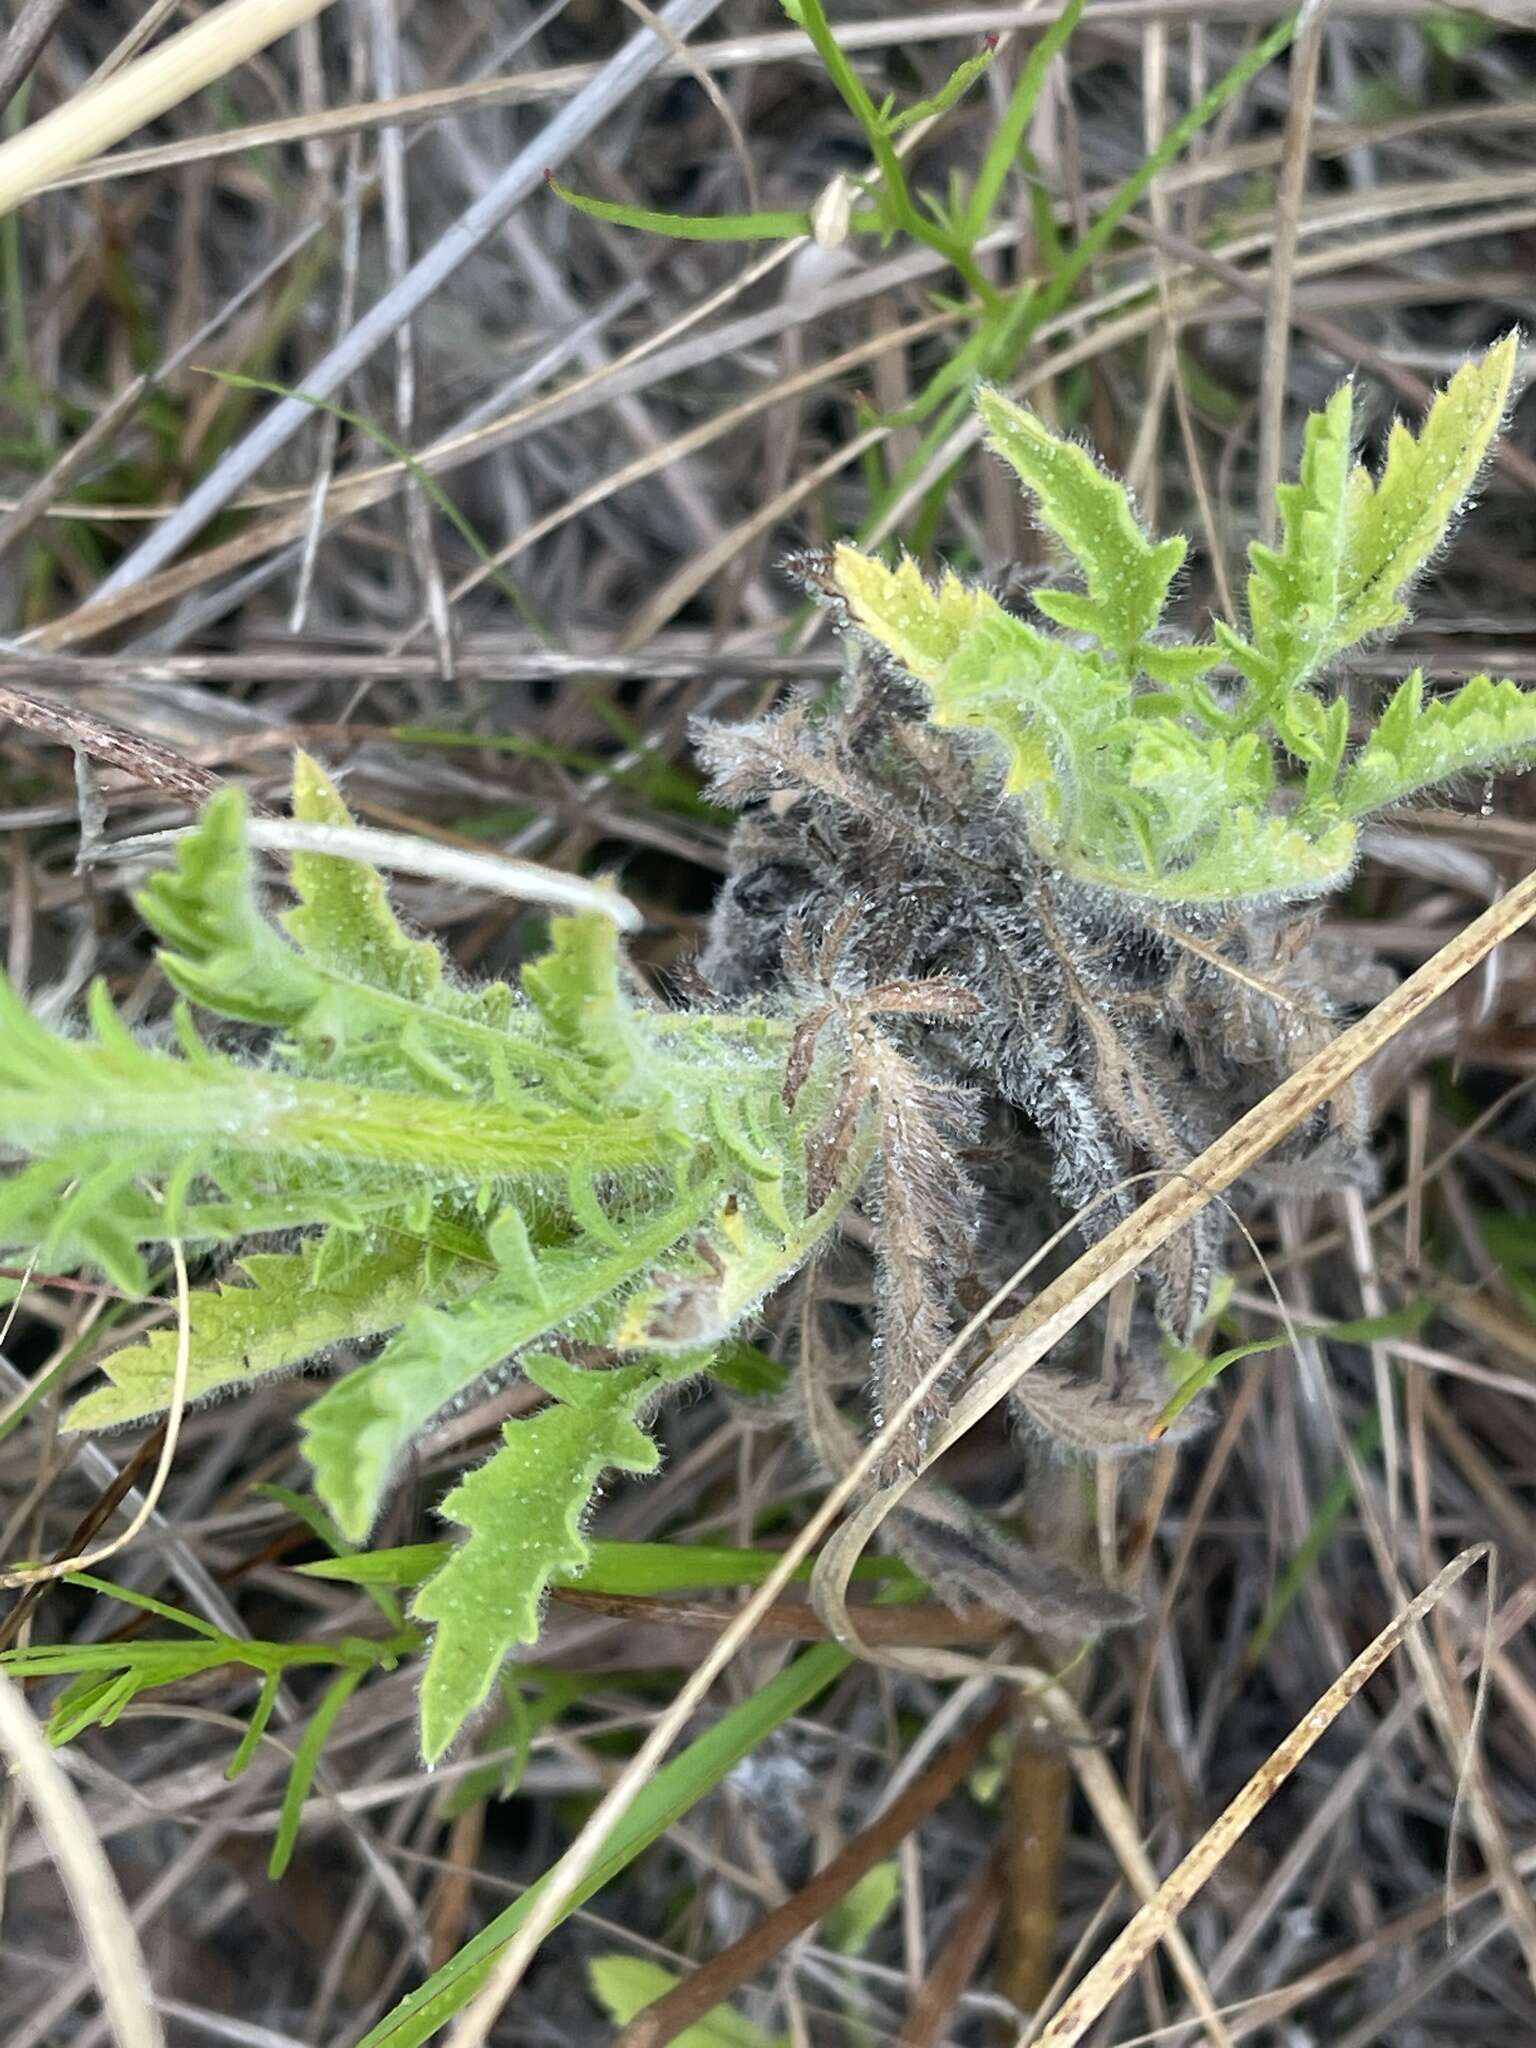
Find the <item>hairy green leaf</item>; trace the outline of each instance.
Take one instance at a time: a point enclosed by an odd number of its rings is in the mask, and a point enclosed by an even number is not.
[[[503,1425],[503,1447],[448,1494],[441,1512],[469,1532],[442,1569],[417,1593],[412,1612],[437,1627],[422,1688],[422,1746],[429,1763],[440,1757],[488,1696],[498,1668],[511,1647],[537,1639],[542,1602],[552,1573],[578,1571],[589,1555],[583,1525],[593,1488],[606,1469],[645,1474],[655,1469],[660,1454],[635,1417],[667,1381],[662,1369],[640,1367],[590,1374],[593,1385],[579,1407],[560,1400],[535,1415]]]
[[[136,908],[163,943],[159,962],[173,984],[192,1000],[224,1016],[277,1027],[295,1024],[324,992],[324,985],[263,915],[258,904],[245,828],[247,804],[242,790],[232,787],[219,791],[207,804],[197,827],[178,842],[173,867],[151,878],[135,895]]]
[[[1450,696],[1425,701],[1422,671],[1416,671],[1399,686],[1378,726],[1344,771],[1338,802],[1347,816],[1358,817],[1383,808],[1421,790],[1474,770],[1487,772],[1536,758],[1536,694],[1506,680],[1496,682],[1484,675],[1473,678]]]
[[[1399,595],[1429,554],[1473,481],[1506,401],[1514,360],[1512,338],[1460,372],[1433,405],[1417,438],[1397,428],[1379,482],[1352,464],[1353,396],[1347,385],[1309,423],[1299,481],[1281,488],[1282,545],[1252,548],[1251,641],[1218,621],[1215,646],[1176,646],[1152,641],[1184,543],[1152,540],[1141,530],[1124,489],[1080,449],[994,390],[977,398],[989,438],[1037,497],[1040,520],[1080,561],[1088,589],[1037,593],[1037,608],[1058,625],[1096,638],[1103,653],[1034,629],[949,571],[931,585],[911,559],[892,568],[845,545],[836,551],[832,576],[853,624],[929,691],[933,723],[988,732],[1006,760],[1006,790],[1025,805],[1036,850],[1060,871],[1113,891],[1187,904],[1318,893],[1345,880],[1356,858],[1355,818],[1447,777],[1536,757],[1536,699],[1481,677],[1455,697],[1425,707],[1410,678],[1375,732],[1346,767],[1350,707],[1342,697],[1321,703],[1303,684],[1339,648],[1396,619]],[[1247,697],[1225,698],[1200,682],[1224,653],[1251,687]],[[1282,780],[1285,762],[1304,765],[1304,784]]]
[[[299,906],[283,914],[280,922],[309,961],[414,1001],[430,1000],[439,993],[444,980],[442,954],[430,940],[411,940],[399,924],[378,871],[357,860],[297,851],[291,861],[292,883],[300,898]],[[306,752],[296,752],[293,777],[293,815],[302,823],[346,827],[353,821],[332,780]]]
[[[626,1080],[634,1067],[635,1034],[630,1025],[630,1012],[618,982],[618,932],[611,920],[591,915],[556,919],[551,921],[551,951],[522,970],[523,987],[544,1021],[554,1041],[612,1087]]]
[[[1337,644],[1350,539],[1346,514],[1347,490],[1353,455],[1353,387],[1345,383],[1324,409],[1308,418],[1299,481],[1277,487],[1283,539],[1279,550],[1252,543],[1248,599],[1254,658],[1235,634],[1225,638],[1244,673],[1272,689],[1304,680]]]
[[[427,1249],[420,1241],[398,1236],[378,1251],[360,1253],[339,1266],[333,1260],[320,1272],[324,1241],[312,1239],[297,1255],[248,1254],[240,1261],[246,1281],[191,1295],[189,1401],[240,1391],[274,1374],[289,1371],[335,1345],[363,1340],[396,1326],[420,1295]],[[145,1419],[166,1408],[174,1378],[179,1333],[173,1324],[105,1359],[106,1384],[74,1403],[65,1423],[70,1430],[107,1428]]]
[[[1033,601],[1049,617],[1075,631],[1088,632],[1128,664],[1159,624],[1173,579],[1185,559],[1186,543],[1181,536],[1150,542],[1135,515],[1126,487],[1105,471],[1083,447],[1052,432],[1039,418],[995,389],[981,387],[977,401],[991,447],[1012,467],[1034,499],[1040,522],[1081,566],[1088,594],[1036,591]]]
[[[462,991],[446,977],[436,945],[407,937],[394,915],[378,872],[364,863],[329,855],[293,855],[292,880],[301,901],[281,918],[292,945],[261,915],[246,842],[244,796],[230,789],[211,801],[197,827],[178,843],[175,868],[148,882],[135,899],[148,924],[167,943],[160,964],[188,998],[219,1014],[282,1029],[292,1063],[339,1078],[460,1096],[473,1091],[506,1102],[527,1097],[520,1083],[578,1071],[536,1031],[518,1030],[518,999],[503,983]],[[350,815],[323,770],[302,754],[295,758],[295,811],[304,823],[348,825]],[[528,1025],[538,1026],[533,1011],[522,1010]]]
[[[675,1208],[654,1225],[655,1238],[668,1231],[672,1246],[648,1284],[627,1295],[617,1294],[625,1279],[656,1254],[638,1229],[627,1231],[622,1249],[607,1251],[605,1270],[618,1300],[611,1321],[598,1312],[575,1328],[552,1280],[537,1313],[545,1329],[597,1338],[611,1348],[646,1352],[643,1364],[596,1373],[547,1355],[523,1354],[524,1369],[559,1405],[503,1427],[504,1448],[449,1495],[442,1512],[470,1530],[468,1538],[416,1598],[416,1616],[439,1623],[423,1683],[423,1743],[429,1757],[441,1754],[488,1693],[503,1655],[517,1643],[535,1640],[542,1600],[552,1575],[578,1569],[590,1555],[581,1527],[587,1500],[604,1470],[650,1471],[657,1453],[638,1420],[665,1384],[697,1373],[725,1334],[771,1286],[797,1267],[861,1177],[864,1159],[855,1151],[834,1198],[786,1231],[759,1207],[762,1195],[713,1197],[707,1226],[681,1242]],[[326,1496],[344,1531],[351,1532],[342,1504]],[[541,1260],[541,1275],[559,1273],[559,1258]],[[568,1254],[573,1274],[584,1255]]]
[[[418,1304],[378,1358],[350,1373],[311,1406],[301,1424],[317,1491],[349,1540],[363,1541],[377,1513],[391,1473],[402,1453],[438,1412],[520,1350],[584,1320],[583,1335],[603,1336],[616,1310],[603,1310],[621,1288],[634,1281],[708,1213],[717,1197],[717,1182],[709,1180],[633,1227],[617,1249],[583,1240],[545,1254],[531,1267],[506,1267],[453,1307]]]
[[[1008,790],[1025,798],[1049,841],[1071,836],[1071,815],[1096,779],[1093,755],[1128,708],[1128,690],[1099,659],[1038,632],[1006,611],[990,594],[946,572],[936,587],[930,586],[915,563],[905,558],[895,570],[847,545],[835,555],[835,580],[857,626],[929,689],[936,725],[983,729],[999,742],[1006,758]]]
[[[189,1397],[242,1388],[342,1345],[387,1338],[380,1352],[313,1403],[305,1427],[318,1493],[344,1542],[365,1536],[403,1451],[432,1420],[492,1372],[517,1364],[559,1397],[554,1407],[511,1430],[503,1454],[453,1495],[471,1535],[423,1594],[425,1614],[446,1602],[428,1670],[429,1742],[441,1748],[535,1618],[550,1573],[586,1561],[580,1523],[603,1470],[649,1470],[656,1456],[639,1416],[662,1386],[705,1365],[712,1349],[831,1227],[871,1156],[872,1131],[856,1126],[835,1197],[807,1213],[805,1146],[832,1085],[818,1063],[790,1112],[781,1096],[788,1027],[761,1016],[669,1015],[634,1001],[623,988],[613,922],[598,916],[553,919],[549,952],[523,969],[522,990],[459,988],[434,945],[403,930],[376,871],[358,860],[305,852],[292,860],[293,906],[271,921],[258,904],[239,796],[219,797],[142,898],[178,988],[210,1010],[278,1034],[254,1062],[211,1052],[179,1009],[176,1046],[140,1043],[97,988],[85,1038],[52,1031],[0,985],[0,1130],[20,1162],[0,1180],[0,1246],[101,1266],[128,1293],[148,1286],[141,1245],[174,1235],[196,1246],[304,1224],[316,1231],[294,1252],[245,1251],[240,1277],[192,1295]],[[177,1333],[166,1327],[108,1358],[104,1379],[71,1413],[75,1428],[134,1422],[165,1408],[175,1380]],[[114,1714],[184,1650],[161,1648],[139,1670],[107,1660],[68,1699],[71,1726]],[[306,824],[345,825],[347,811],[324,772],[302,755],[295,765],[294,804]],[[537,1342],[646,1352],[648,1363],[589,1373],[529,1350]],[[303,1788],[299,1772],[277,1854],[286,1855]],[[500,1600],[502,1623],[480,1625]]]
[[[1416,437],[1400,420],[1392,427],[1385,464],[1376,482],[1359,466],[1349,477],[1346,513],[1349,541],[1341,609],[1346,646],[1405,617],[1400,598],[1442,542],[1474,483],[1507,407],[1517,357],[1518,337],[1513,331],[1481,357],[1464,365],[1437,395]]]
[[[1099,658],[1015,620],[989,595],[948,574],[932,587],[909,559],[894,570],[848,546],[835,552],[835,580],[855,623],[930,690],[934,724],[983,728],[999,742],[1008,762],[1007,788],[1027,802],[1041,851],[1066,872],[1113,889],[1165,900],[1216,901],[1244,895],[1297,893],[1336,884],[1348,874],[1355,851],[1353,831],[1334,817],[1313,828],[1270,813],[1275,768],[1269,745],[1256,734],[1200,734],[1174,716],[1137,717],[1129,685]],[[1191,680],[1213,656],[1192,648],[1183,674]]]
[[[1284,536],[1278,550],[1256,543],[1250,547],[1249,640],[1219,625],[1218,636],[1240,670],[1255,685],[1261,706],[1273,707],[1336,654],[1375,632],[1395,627],[1407,616],[1403,598],[1450,528],[1475,482],[1507,405],[1516,360],[1517,336],[1512,333],[1457,373],[1435,399],[1417,435],[1396,420],[1379,479],[1352,461],[1353,393],[1347,384],[1308,422],[1299,482],[1278,488]]]

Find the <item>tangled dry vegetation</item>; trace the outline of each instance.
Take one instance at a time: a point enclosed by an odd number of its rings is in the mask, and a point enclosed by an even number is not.
[[[373,1574],[316,1499],[295,1424],[317,1377],[286,1376],[134,1434],[68,1434],[66,1408],[126,1338],[174,1366],[188,1274],[178,1247],[139,1302],[132,1243],[100,1238],[95,1263],[7,1267],[0,1356],[1,2035],[8,2044],[560,2042],[735,2044],[1527,2043],[1536,2024],[1536,1523],[1536,964],[1523,925],[1536,846],[1529,781],[1481,777],[1367,828],[1361,864],[1314,925],[1271,903],[1235,944],[1220,915],[1110,919],[1070,888],[997,921],[996,869],[1034,856],[888,667],[845,681],[846,649],[781,566],[792,551],[819,584],[845,537],[957,563],[1026,613],[1051,554],[1000,467],[972,456],[979,374],[1091,443],[1130,483],[1149,529],[1191,536],[1172,623],[1183,642],[1239,615],[1244,551],[1314,409],[1352,372],[1367,450],[1498,335],[1533,324],[1535,26],[1515,0],[1464,10],[1340,0],[1286,24],[1245,0],[891,10],[727,0],[639,6],[379,0],[204,10],[201,72],[151,102],[143,71],[184,10],[27,0],[0,45],[10,129],[73,105],[75,143],[42,169],[0,146],[3,966],[66,1063],[93,979],[158,1060],[182,1034],[131,894],[165,855],[140,846],[234,784],[270,846],[301,749],[329,766],[361,825],[417,838],[394,901],[468,979],[524,978],[553,1044],[583,1050],[582,1000],[776,997],[768,1105],[697,1133],[752,1171],[770,1108],[805,1158],[802,1209],[846,1198],[836,1244],[770,1300],[723,1374],[655,1414],[660,1474],[612,1480],[489,1713],[426,1768],[409,1594],[441,1561],[439,1504],[515,1425],[573,1401],[610,1328],[430,1408],[372,1530]],[[1536,473],[1527,399],[1404,630],[1341,665],[1356,738],[1400,675],[1535,677]],[[144,899],[208,986],[241,902],[226,794],[198,856]],[[484,855],[617,882],[644,919],[622,968],[548,929]],[[729,1191],[686,1276],[644,1273],[627,1320],[685,1357],[728,1285]],[[1438,960],[1426,1001],[1389,1012],[1360,1085],[1264,1104],[1407,973]],[[926,1441],[945,1485],[909,1494],[874,1554],[858,1459],[898,1491]],[[1074,1205],[1098,1200],[1091,1259],[1013,1276]],[[242,1056],[279,995],[255,983],[197,1057]],[[944,834],[890,830],[892,735]],[[1209,1383],[1199,1424],[1166,1430],[1168,1341]],[[1176,1180],[1209,1145],[1223,1153],[1238,1229]],[[875,1358],[880,1400],[915,1428],[864,1455],[854,1421]],[[824,1539],[816,1580],[747,1594],[789,1545]],[[583,1233],[614,1236],[597,1169],[561,1193]],[[992,1318],[925,1408],[919,1390],[959,1320]],[[1031,1029],[1008,1040],[978,990],[1009,975]],[[883,1164],[853,1200],[868,1105],[887,1123]],[[293,862],[310,940],[326,861]],[[311,822],[342,815],[307,767],[296,792]],[[269,1252],[327,1267],[265,1214]],[[327,1376],[371,1360],[369,1345],[328,1342]]]

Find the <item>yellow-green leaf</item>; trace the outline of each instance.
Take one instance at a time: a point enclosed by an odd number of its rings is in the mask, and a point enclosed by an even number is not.
[[[1036,597],[1041,609],[1076,630],[1089,631],[1125,661],[1134,661],[1139,645],[1154,632],[1187,549],[1182,536],[1151,542],[1136,517],[1128,491],[1080,445],[1051,431],[1037,416],[996,389],[982,387],[977,400],[992,448],[1012,467],[1034,499],[1039,519],[1081,567],[1087,586],[1086,600],[1076,593],[1041,592]]]

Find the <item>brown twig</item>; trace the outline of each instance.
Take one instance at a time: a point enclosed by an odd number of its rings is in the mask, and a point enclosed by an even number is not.
[[[1010,1700],[998,1700],[971,1730],[922,1773],[870,1826],[850,1841],[809,1883],[760,1921],[756,1927],[639,2013],[616,2037],[612,2048],[662,2048],[756,1975],[794,1939],[814,1925],[873,1866],[892,1853],[896,1846],[964,1781],[1011,1712]]]
[[[1015,1744],[1009,1779],[1008,1818],[1001,1883],[1005,1911],[1000,1932],[997,1990],[1023,2012],[1035,2012],[1043,2003],[1054,1980],[1053,1960],[1059,1924],[1062,1868],[1066,1851],[1073,1779],[1070,1762],[1062,1744],[1040,1743],[1022,1730]]]
[[[157,1459],[165,1437],[165,1424],[161,1424],[147,1437],[50,1559],[54,1565],[86,1549],[135,1485],[139,1477]],[[0,1623],[0,1650],[9,1646],[16,1638],[26,1620],[53,1582],[44,1576],[24,1590],[11,1610]]]
[[[459,1947],[473,1899],[478,1859],[485,1828],[486,1802],[481,1798],[457,1815],[450,1830],[447,1848],[447,1866],[442,1870],[429,1903],[428,1916],[431,1944],[430,1965],[434,1972],[446,1966]]]
[[[74,706],[39,697],[9,684],[0,683],[0,718],[11,720],[25,729],[77,749],[196,809],[222,786],[222,778],[166,746]]]
[[[910,2005],[897,2048],[937,2048],[957,2001],[972,1980],[996,1928],[1007,1860],[1006,1845],[1000,1845],[984,1864],[960,1901],[951,1933]]]

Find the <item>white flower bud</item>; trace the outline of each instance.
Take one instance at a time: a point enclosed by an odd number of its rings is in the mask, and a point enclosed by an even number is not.
[[[848,238],[853,196],[853,188],[845,173],[839,172],[826,187],[811,210],[812,235],[822,249],[832,250],[842,246]]]

